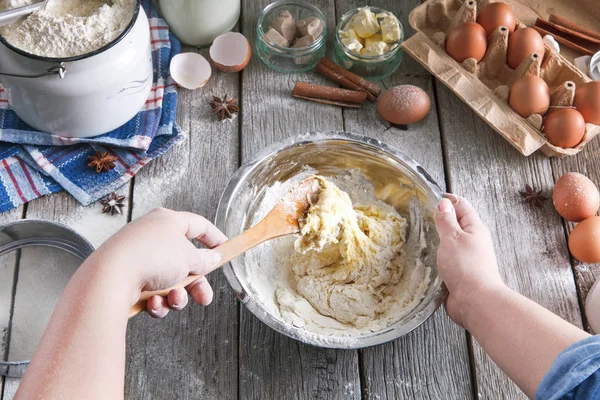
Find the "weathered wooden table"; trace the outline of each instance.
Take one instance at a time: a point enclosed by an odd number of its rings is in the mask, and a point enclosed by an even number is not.
[[[380,85],[414,84],[429,92],[433,107],[425,120],[402,131],[381,122],[374,104],[360,110],[347,110],[290,98],[290,93],[295,81],[326,82],[316,74],[284,75],[270,70],[253,54],[252,63],[240,74],[216,73],[204,89],[180,92],[178,121],[190,138],[143,169],[120,193],[127,195],[127,213],[123,217],[100,215],[99,205],[84,208],[66,193],[43,198],[0,216],[1,223],[31,217],[67,223],[94,240],[96,246],[129,221],[159,206],[198,213],[213,219],[220,194],[239,164],[270,143],[310,131],[345,130],[378,138],[408,154],[424,166],[443,188],[471,199],[492,232],[502,274],[508,285],[578,326],[586,326],[582,306],[588,289],[600,272],[599,265],[583,265],[569,258],[566,238],[573,225],[564,223],[548,201],[539,210],[522,203],[518,192],[526,183],[549,190],[562,172],[579,171],[600,184],[600,140],[593,140],[580,155],[564,159],[549,159],[539,154],[524,158],[448,90],[407,56],[398,71]],[[399,340],[378,347],[355,351],[341,351],[313,348],[273,332],[239,304],[220,270],[209,276],[216,294],[211,307],[190,306],[159,321],[142,314],[129,325],[127,355],[126,397],[132,399],[451,399],[517,399],[525,397],[492,362],[468,333],[452,323],[441,308],[422,326]],[[241,101],[240,117],[228,122],[218,122],[207,104],[211,94],[235,96]],[[240,29],[254,45],[257,16],[271,0],[243,0]],[[350,8],[364,5],[362,0],[316,0],[331,26]],[[392,11],[400,18],[409,36],[408,14],[419,1],[380,0],[369,3]],[[0,296],[12,296],[14,265],[0,269]],[[19,381],[7,378],[0,386],[6,400],[11,399]],[[0,321],[2,329],[9,321]]]

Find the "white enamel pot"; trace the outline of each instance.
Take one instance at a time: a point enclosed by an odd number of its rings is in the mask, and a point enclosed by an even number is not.
[[[21,119],[35,129],[67,137],[81,138],[101,135],[122,126],[139,112],[147,100],[152,87],[153,69],[150,42],[150,31],[147,16],[138,1],[132,20],[125,31],[107,45],[90,53],[70,58],[46,58],[24,52],[10,45],[0,35],[0,81],[8,92],[10,106]]]

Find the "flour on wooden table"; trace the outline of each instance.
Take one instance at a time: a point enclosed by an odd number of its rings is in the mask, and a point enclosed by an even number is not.
[[[151,174],[136,177],[135,190],[133,201],[133,212],[132,219],[136,219],[157,208],[164,207],[170,196],[174,196],[183,183],[182,181],[188,169],[189,160],[177,158],[175,152],[168,155],[170,161],[169,166],[169,170],[163,173]]]

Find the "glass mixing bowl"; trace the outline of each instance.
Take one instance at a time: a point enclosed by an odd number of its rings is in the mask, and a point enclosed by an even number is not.
[[[273,309],[262,302],[248,278],[246,263],[254,261],[246,253],[223,267],[228,281],[242,303],[263,322],[280,333],[309,344],[322,347],[351,349],[367,347],[384,343],[406,334],[422,324],[443,302],[447,293],[437,269],[435,257],[439,240],[433,219],[438,200],[442,197],[442,191],[426,171],[413,160],[402,153],[375,139],[342,132],[334,132],[306,134],[268,147],[239,169],[233,176],[223,194],[217,210],[216,225],[230,238],[235,236],[250,228],[258,217],[257,208],[268,189],[278,182],[285,182],[305,172],[307,166],[326,176],[336,175],[352,170],[359,170],[374,186],[377,197],[392,205],[405,215],[409,215],[409,205],[412,198],[418,200],[425,229],[426,250],[422,258],[424,265],[431,268],[431,281],[423,299],[410,313],[380,331],[367,333],[359,336],[339,337],[307,331],[287,323]]]

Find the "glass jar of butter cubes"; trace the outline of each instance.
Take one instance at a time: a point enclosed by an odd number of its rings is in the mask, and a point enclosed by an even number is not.
[[[286,73],[301,72],[312,70],[320,59],[325,55],[327,31],[326,26],[326,20],[322,12],[315,6],[303,1],[278,1],[267,6],[259,17],[256,30],[257,37],[256,44],[256,50],[261,60],[268,66],[277,71]]]
[[[374,79],[380,79],[389,76],[399,67],[403,53],[400,46],[405,37],[402,25],[396,16],[390,12],[374,7],[367,6],[353,10],[343,15],[337,26],[334,43],[334,61],[339,65],[363,77]]]

